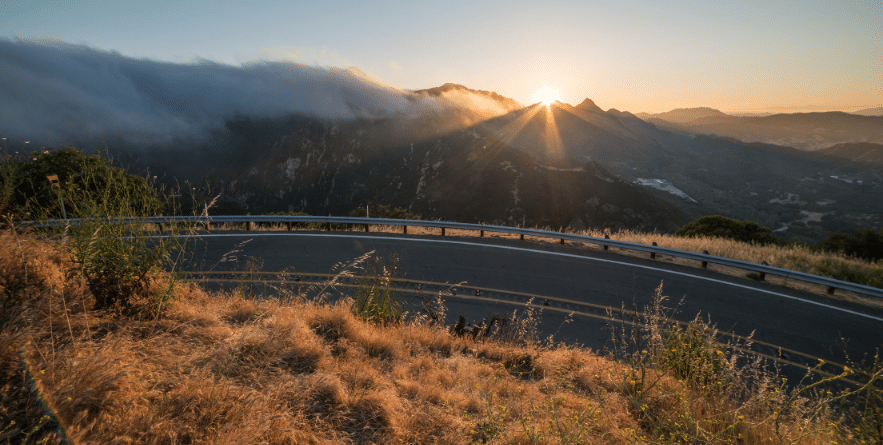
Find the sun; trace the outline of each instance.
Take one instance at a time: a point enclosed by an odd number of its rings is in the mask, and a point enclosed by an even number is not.
[[[560,93],[558,89],[547,86],[544,86],[537,91],[532,97],[534,102],[540,102],[544,105],[548,106],[552,103],[561,99]]]

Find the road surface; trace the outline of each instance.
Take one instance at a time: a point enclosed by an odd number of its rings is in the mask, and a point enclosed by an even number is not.
[[[261,258],[263,271],[281,271],[285,269],[300,274],[335,272],[335,266],[374,250],[381,257],[398,256],[398,276],[408,279],[445,283],[463,283],[470,288],[503,290],[572,300],[616,308],[642,308],[649,304],[661,284],[669,307],[678,307],[672,318],[688,321],[699,315],[721,330],[756,339],[827,360],[844,363],[846,352],[856,359],[883,346],[883,311],[751,280],[721,275],[705,270],[574,246],[493,238],[470,238],[349,232],[222,232],[199,235],[192,249],[196,262],[194,268],[204,270],[243,270],[248,257]],[[565,312],[546,311],[542,330],[558,339],[597,348],[603,347],[611,335],[603,320],[576,316],[571,323],[565,323]],[[470,322],[478,322],[488,313],[512,311],[516,306],[472,299],[467,294],[447,299],[449,322],[462,313]]]

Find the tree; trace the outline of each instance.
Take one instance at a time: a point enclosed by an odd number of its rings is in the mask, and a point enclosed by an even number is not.
[[[742,221],[718,215],[702,216],[677,230],[675,235],[686,237],[697,237],[701,236],[725,238],[743,242],[761,244],[782,244],[782,239],[771,234],[771,229],[750,221]]]
[[[84,196],[89,196],[88,203],[102,207],[111,212],[124,207],[140,216],[156,215],[163,211],[164,205],[157,192],[145,178],[126,173],[123,169],[110,165],[107,159],[97,154],[86,155],[72,147],[63,148],[15,157],[7,156],[0,165],[0,177],[3,181],[0,197],[0,210],[13,213],[19,219],[55,219],[63,217],[61,198],[67,203],[65,207],[69,218],[81,217],[86,209],[78,208],[78,202],[82,202]],[[53,175],[58,176],[58,188],[53,187],[48,178]]]
[[[844,253],[844,254],[858,257],[873,261],[883,259],[883,230],[876,230],[867,228],[854,235],[850,235],[840,232],[836,232],[829,235],[822,243],[822,248],[827,251]]]

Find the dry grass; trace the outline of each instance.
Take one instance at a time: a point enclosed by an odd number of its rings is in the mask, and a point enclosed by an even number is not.
[[[688,419],[695,430],[719,432],[718,443],[735,443],[734,427],[744,436],[740,443],[828,443],[840,430],[825,417],[797,417],[777,428],[768,418],[775,404],[738,410],[733,399],[710,397],[706,391],[660,371],[602,357],[588,350],[562,345],[542,345],[522,335],[507,341],[465,338],[422,319],[389,324],[369,324],[353,316],[351,300],[321,305],[298,298],[288,302],[242,299],[232,295],[204,293],[193,285],[179,285],[173,290],[175,299],[160,314],[148,309],[130,316],[90,310],[91,297],[75,274],[68,274],[69,263],[51,245],[5,231],[0,237],[0,285],[4,306],[0,344],[0,388],[4,398],[0,414],[1,443],[89,443],[206,444],[457,443],[629,444],[679,442],[665,435],[673,431],[688,437],[685,429],[673,426]],[[780,441],[785,427],[794,428]]]

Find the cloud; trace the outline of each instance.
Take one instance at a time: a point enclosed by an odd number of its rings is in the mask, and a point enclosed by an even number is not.
[[[179,64],[128,58],[114,52],[104,52],[80,45],[0,39],[0,137],[37,139],[47,145],[67,144],[74,137],[98,137],[112,135],[131,143],[166,143],[182,138],[199,138],[222,126],[226,118],[241,115],[257,118],[296,114],[339,119],[408,116],[477,104],[485,111],[500,112],[480,97],[428,98],[382,85],[355,68],[346,69],[309,66],[290,61],[266,61],[239,66],[203,62],[198,64]]]

